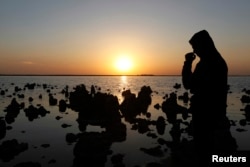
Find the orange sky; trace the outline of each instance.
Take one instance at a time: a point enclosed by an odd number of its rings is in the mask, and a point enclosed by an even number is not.
[[[249,57],[250,49],[249,45],[250,13],[249,9],[250,5],[249,1],[242,1],[242,3],[230,2],[226,4],[214,0],[207,2],[188,2],[164,1],[154,2],[145,0],[143,4],[139,1],[114,1],[110,0],[104,1],[60,2],[61,1],[45,2],[31,2],[25,0],[21,2],[15,1],[10,1],[2,2],[0,9],[0,60],[0,74],[66,74],[99,75],[135,75],[144,74],[167,75],[180,75],[185,53],[192,51],[192,49],[188,42],[193,34],[203,29],[207,29],[214,40],[217,48],[228,64],[229,68],[229,74],[234,75],[250,75]],[[117,60],[121,55],[125,55],[131,62],[131,68],[122,71],[117,65]]]

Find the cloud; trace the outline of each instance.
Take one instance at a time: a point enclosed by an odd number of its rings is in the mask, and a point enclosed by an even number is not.
[[[36,64],[34,62],[30,61],[22,61],[21,64],[30,65]]]

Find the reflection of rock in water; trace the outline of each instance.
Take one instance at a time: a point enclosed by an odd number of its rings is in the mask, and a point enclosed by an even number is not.
[[[68,144],[75,144],[73,152],[74,156],[73,167],[84,166],[104,166],[110,154],[112,164],[115,166],[125,166],[122,160],[125,155],[118,154],[116,155],[110,150],[114,142],[122,142],[126,140],[126,125],[122,123],[121,118],[124,117],[127,122],[131,124],[132,129],[145,136],[149,137],[159,143],[161,146],[145,148],[139,149],[144,153],[157,157],[164,155],[167,149],[171,149],[170,153],[172,160],[175,164],[182,164],[178,166],[183,166],[187,164],[193,164],[194,158],[194,150],[193,142],[183,138],[183,133],[187,133],[190,138],[193,134],[192,122],[184,122],[176,117],[177,114],[183,114],[183,119],[187,118],[187,109],[177,104],[177,95],[174,93],[165,99],[161,106],[158,104],[154,106],[157,110],[161,108],[166,115],[172,127],[169,132],[172,138],[171,142],[158,137],[158,135],[164,135],[166,125],[166,121],[165,117],[159,116],[157,120],[151,120],[151,114],[147,111],[151,101],[151,95],[152,91],[150,87],[143,86],[137,96],[128,89],[121,93],[124,99],[120,105],[117,97],[109,93],[103,93],[96,87],[92,86],[89,92],[84,85],[79,85],[74,88],[73,92],[68,92],[68,88],[62,91],[65,96],[69,98],[69,104],[63,99],[58,102],[59,112],[64,112],[68,107],[78,112],[78,118],[77,120],[81,133],[77,134],[69,133],[65,136]],[[0,120],[0,140],[4,137],[9,126],[6,127],[5,123],[12,123],[18,115],[20,110],[24,108],[24,103],[19,104],[14,98],[9,106],[5,110],[6,113],[5,120]],[[23,110],[30,121],[45,115],[50,112],[45,110],[42,106],[36,107],[31,105]],[[229,132],[217,131],[218,142],[226,144],[224,145],[217,144],[226,148],[228,142],[231,137]],[[102,128],[102,132],[86,132],[87,125],[98,126]],[[240,125],[246,125],[249,120],[250,110],[246,104],[245,113],[247,120],[240,121]],[[183,94],[183,96],[179,96],[179,100],[188,101],[188,94]],[[50,94],[51,105],[58,104],[52,102],[55,98]],[[163,166],[165,165],[151,163],[146,165]],[[72,126],[64,123],[61,127],[65,128]],[[57,163],[52,158],[47,164]],[[29,165],[28,163],[16,164],[21,166]],[[63,117],[57,116],[55,118],[57,121]],[[181,125],[187,126],[185,130]],[[46,144],[41,147],[49,147]],[[43,85],[46,89],[48,85]],[[42,98],[41,94],[38,98]],[[204,141],[204,145],[208,144]],[[41,164],[33,164],[34,166]]]
[[[124,155],[122,154],[115,154],[117,155],[113,155],[111,158],[111,161],[113,165],[118,167],[118,166],[122,167],[126,167],[125,166],[122,161],[123,161],[123,159]]]
[[[1,120],[1,117],[0,119],[0,140],[4,138],[6,134],[6,124],[4,120]]]
[[[79,135],[79,139],[74,148],[74,155],[75,157],[74,162],[74,166],[78,167],[79,166],[93,166],[97,167],[104,166],[107,160],[107,156],[113,152],[109,149],[114,141],[116,141],[114,136],[114,138],[113,139],[112,133],[106,132],[101,133],[95,132],[86,132]]]
[[[19,142],[15,139],[11,139],[13,140],[9,140],[2,142],[2,144],[0,146],[0,159],[1,159],[5,162],[7,162],[11,160],[17,155],[22,152],[28,149],[28,144],[26,143],[17,143]]]
[[[165,131],[165,125],[166,127],[165,119],[161,116],[159,116],[156,122],[156,127],[158,134],[163,135]]]
[[[13,167],[41,167],[41,164],[36,162],[23,162],[21,163],[17,164]]]
[[[110,148],[113,142],[121,142],[126,140],[126,126],[120,122],[116,122],[116,123],[108,125],[105,132],[84,132],[78,135],[78,140],[74,148],[74,157],[75,155],[74,163],[74,167],[87,166],[93,166],[97,167],[104,166],[107,160],[107,156],[111,154],[112,152]],[[71,136],[67,135],[67,139],[73,141],[75,141],[76,136],[71,134]]]
[[[164,152],[162,151],[161,146],[155,146],[157,147],[149,148],[140,148],[140,150],[147,154],[151,155],[152,156],[159,157],[163,157],[164,156]]]
[[[89,93],[84,85],[80,85],[75,88],[75,91],[70,93],[70,107],[75,110],[79,112],[77,121],[79,125],[79,128],[83,133],[77,135],[71,134],[67,134],[66,138],[68,142],[72,142],[77,141],[74,148],[74,157],[75,155],[74,164],[75,167],[82,166],[105,166],[105,162],[107,161],[107,156],[112,153],[110,149],[113,142],[121,142],[126,140],[126,127],[121,121],[121,116],[119,110],[119,105],[118,98],[110,94],[92,91]],[[105,132],[85,132],[87,125],[101,126],[99,127],[105,128]]]

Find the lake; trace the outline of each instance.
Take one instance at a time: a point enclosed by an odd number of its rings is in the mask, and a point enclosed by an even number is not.
[[[5,136],[0,140],[0,144],[8,140],[15,139],[20,143],[28,143],[28,148],[14,156],[7,161],[0,158],[0,166],[6,167],[13,166],[19,163],[29,161],[38,162],[43,166],[73,166],[73,162],[76,154],[76,148],[80,143],[76,141],[70,143],[66,138],[67,134],[85,134],[88,139],[93,139],[91,144],[95,145],[94,139],[98,138],[108,140],[105,127],[92,124],[87,125],[85,131],[80,130],[78,120],[79,114],[80,113],[68,107],[64,112],[59,111],[58,102],[62,99],[69,103],[69,100],[62,91],[67,87],[68,92],[73,92],[77,85],[84,84],[89,93],[93,84],[96,91],[117,96],[120,105],[123,101],[122,91],[129,90],[137,96],[142,86],[149,86],[152,90],[151,98],[152,98],[151,104],[148,106],[146,115],[142,114],[136,117],[143,120],[156,121],[159,117],[163,117],[165,121],[164,133],[159,133],[155,125],[151,124],[148,126],[149,130],[141,132],[132,123],[127,121],[123,116],[120,123],[126,128],[121,140],[116,139],[109,140],[106,148],[107,153],[102,157],[104,166],[113,166],[114,158],[121,159],[126,166],[145,166],[150,163],[155,162],[160,163],[165,161],[169,156],[171,152],[167,145],[159,145],[159,138],[169,142],[173,139],[169,133],[172,126],[167,120],[166,115],[160,108],[155,107],[156,104],[161,105],[166,95],[175,92],[178,96],[183,95],[186,91],[182,86],[178,89],[173,87],[176,83],[181,84],[181,76],[0,76],[0,91],[3,93],[0,96],[0,114],[1,120],[5,120],[6,112],[4,112],[14,97],[19,104],[23,103],[24,106],[12,121],[6,121],[7,130]],[[250,81],[250,77],[246,76],[233,76],[228,78],[228,82],[230,89],[228,96],[227,116],[235,125],[231,127],[232,136],[236,139],[238,146],[238,150],[250,150],[249,138],[250,122],[240,123],[240,120],[246,120],[243,110],[248,103],[242,103],[240,99],[244,94],[243,89],[249,89]],[[43,116],[39,115],[36,119],[28,119],[26,111],[31,105],[37,108],[42,106],[48,113]],[[49,93],[58,101],[56,105],[49,104]],[[186,133],[182,133],[181,137],[192,141],[192,137]],[[177,99],[179,105],[188,108],[189,104]],[[34,89],[27,87],[27,84],[35,83]],[[151,148],[155,148],[160,154],[153,153]],[[191,116],[185,121],[190,122]],[[178,119],[182,119],[179,114]],[[89,149],[86,145],[84,148]],[[186,126],[182,125],[183,129]]]

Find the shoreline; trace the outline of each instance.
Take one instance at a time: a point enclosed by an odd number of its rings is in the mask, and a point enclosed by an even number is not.
[[[145,76],[148,77],[154,77],[163,76],[167,76],[174,77],[172,76],[181,77],[181,75],[161,75],[147,74],[131,75],[110,75],[106,74],[108,75],[91,74],[0,74],[0,76],[68,76],[66,77],[75,76],[91,76],[95,77],[110,76],[133,76],[142,77],[140,76],[145,77]],[[228,75],[228,77],[250,77],[250,73],[249,75]]]

